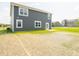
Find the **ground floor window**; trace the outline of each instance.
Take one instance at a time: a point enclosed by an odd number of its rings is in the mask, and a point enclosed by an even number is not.
[[[23,20],[19,19],[17,19],[16,22],[16,28],[23,28]]]
[[[34,23],[34,27],[37,28],[41,28],[41,21],[35,21]]]

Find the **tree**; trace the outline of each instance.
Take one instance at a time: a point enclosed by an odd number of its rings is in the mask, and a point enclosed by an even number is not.
[[[54,23],[52,21],[52,27],[54,27]]]
[[[57,22],[54,22],[54,27],[61,27],[62,26],[60,22],[59,21],[55,21]]]

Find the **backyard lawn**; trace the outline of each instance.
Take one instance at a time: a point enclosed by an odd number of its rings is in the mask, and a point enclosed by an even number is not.
[[[61,31],[68,32],[72,32],[79,33],[79,27],[54,27],[53,29],[57,31]]]
[[[69,55],[67,56],[72,55],[70,56],[74,55],[79,56],[79,34],[78,34],[79,32],[78,27],[74,28],[69,28],[65,27],[67,28],[59,27],[58,28],[56,27],[51,30],[42,30],[30,31],[16,32],[14,33],[8,32],[4,29],[5,30],[0,30],[0,55],[11,55],[13,56],[18,55],[25,56],[23,55],[31,56],[35,56],[39,55],[37,56],[41,55],[39,56],[50,55],[48,56],[55,55],[64,55],[62,56],[67,55],[65,56]]]

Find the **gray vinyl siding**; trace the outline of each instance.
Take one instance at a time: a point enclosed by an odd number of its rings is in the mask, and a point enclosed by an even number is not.
[[[40,30],[45,29],[45,23],[48,22],[49,23],[49,27],[51,30],[51,20],[52,19],[48,20],[48,14],[46,13],[40,12],[33,10],[29,9],[28,12],[29,10],[29,15],[27,16],[19,16],[18,8],[20,8],[18,6],[14,6],[14,31],[18,31],[31,30],[36,30],[40,29],[38,30],[42,29]],[[22,19],[23,21],[23,28],[16,28],[16,19]],[[41,21],[41,28],[35,28],[34,25],[34,21],[36,20]]]

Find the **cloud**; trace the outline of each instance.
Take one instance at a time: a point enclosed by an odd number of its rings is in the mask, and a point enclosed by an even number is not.
[[[74,9],[74,11],[79,11],[79,6],[76,6]]]
[[[0,2],[0,23],[8,23],[9,25],[10,21],[10,14],[9,16],[10,12],[10,8],[9,10],[10,7],[8,3],[9,2]]]

